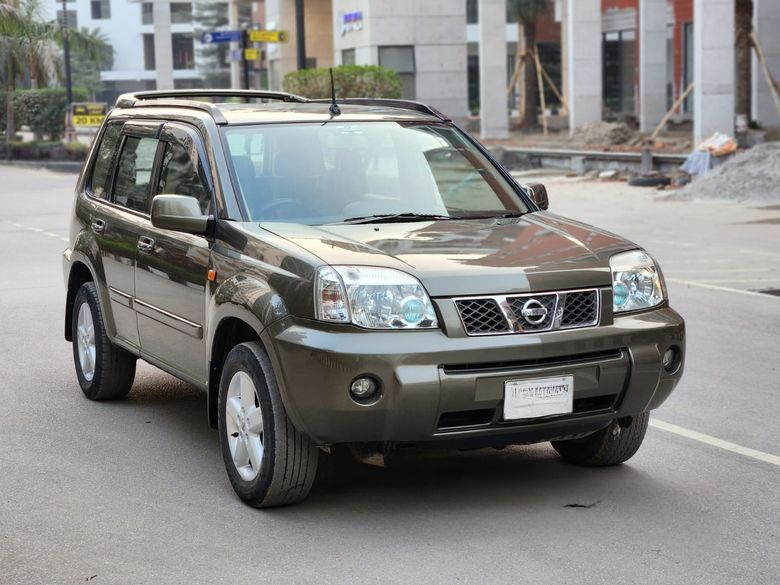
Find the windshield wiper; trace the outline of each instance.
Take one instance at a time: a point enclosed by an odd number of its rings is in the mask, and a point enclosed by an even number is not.
[[[499,219],[518,218],[528,213],[529,212],[514,211],[509,212],[502,212],[494,213],[487,215],[469,215],[462,218],[464,219]],[[457,217],[460,219],[462,217]]]
[[[430,214],[424,214],[405,212],[406,213],[384,214],[380,214],[354,217],[343,220],[343,223],[354,224],[383,223],[403,222],[410,221],[443,220],[450,220],[455,218],[446,215]]]

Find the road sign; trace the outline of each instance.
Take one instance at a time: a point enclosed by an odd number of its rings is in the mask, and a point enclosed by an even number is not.
[[[260,60],[260,50],[256,48],[245,48],[244,51],[244,59],[249,61]]]
[[[206,32],[201,35],[201,43],[207,44],[216,43],[239,42],[241,39],[241,30],[230,30],[228,31],[216,31]]]
[[[289,34],[287,31],[275,30],[248,30],[249,41],[252,42],[279,43],[286,43],[289,39]]]
[[[107,113],[108,108],[106,103],[71,103],[71,119],[74,127],[96,127],[101,125]]]

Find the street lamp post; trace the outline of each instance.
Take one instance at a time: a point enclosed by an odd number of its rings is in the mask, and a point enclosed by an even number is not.
[[[305,37],[304,14],[304,0],[295,0],[296,37],[297,53],[297,69],[302,70],[306,68],[306,54]]]
[[[69,44],[67,8],[66,4],[67,0],[62,0],[62,16],[61,25],[63,37],[64,64],[67,102],[66,121],[66,140],[71,143],[74,138],[74,132],[72,124],[71,111],[71,105],[73,101],[71,69]]]

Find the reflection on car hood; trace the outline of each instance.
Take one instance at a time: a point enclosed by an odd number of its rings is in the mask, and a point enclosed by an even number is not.
[[[536,212],[517,218],[456,221],[452,220],[379,224],[311,226],[273,222],[261,223],[260,227],[292,242],[330,264],[383,266],[405,271],[419,278],[432,296],[478,295],[565,289],[610,285],[609,257],[617,252],[638,247],[632,243],[608,232],[546,212]]]

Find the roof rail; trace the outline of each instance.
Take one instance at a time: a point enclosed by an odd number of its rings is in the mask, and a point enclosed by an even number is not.
[[[219,89],[189,89],[185,90],[174,90],[146,91],[122,94],[117,98],[116,107],[122,109],[126,108],[163,106],[196,109],[207,112],[211,115],[218,124],[226,124],[227,120],[215,104],[190,98],[215,97],[226,98],[263,99],[277,100],[287,102],[309,102],[307,98],[283,92],[247,90]]]
[[[337,103],[341,104],[391,107],[415,111],[433,116],[443,121],[451,121],[451,119],[435,108],[424,103],[410,100],[381,98],[345,98],[343,99],[337,98]],[[325,99],[314,99],[309,101],[317,103],[328,103],[332,100],[329,98]]]

